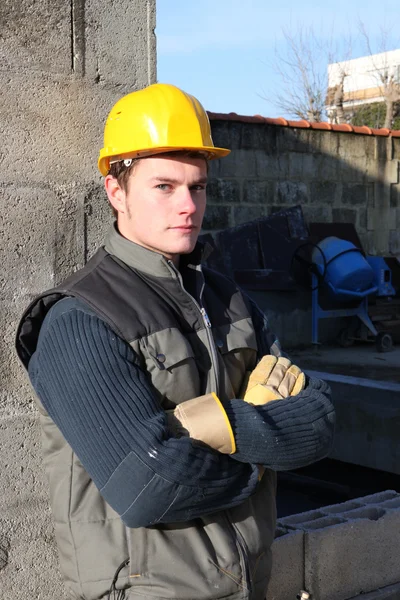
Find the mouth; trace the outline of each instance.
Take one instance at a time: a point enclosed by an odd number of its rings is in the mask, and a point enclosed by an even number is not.
[[[179,226],[171,227],[170,229],[181,232],[188,233],[195,231],[197,228],[196,226],[192,225],[181,225]]]

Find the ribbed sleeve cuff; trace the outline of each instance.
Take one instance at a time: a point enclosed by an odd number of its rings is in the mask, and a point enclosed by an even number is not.
[[[281,400],[276,400],[260,406],[252,406],[241,400],[232,400],[224,403],[224,408],[232,426],[236,442],[237,452],[233,456],[236,460],[259,464],[278,470],[287,470],[301,467],[321,459],[329,453],[332,444],[335,416],[333,406],[330,401],[330,389],[324,381],[310,380],[306,389],[296,396]]]

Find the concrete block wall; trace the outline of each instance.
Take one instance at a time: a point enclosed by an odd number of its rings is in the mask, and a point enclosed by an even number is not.
[[[354,224],[366,250],[372,254],[400,254],[400,137],[356,134],[351,132],[328,131],[271,125],[254,118],[241,119],[232,115],[214,117],[210,114],[215,145],[233,149],[227,158],[211,162],[207,212],[203,230],[212,231],[234,226],[292,205],[301,204],[307,221],[330,222],[349,222]]]
[[[306,590],[314,600],[347,600],[391,586],[396,586],[396,593],[399,593],[400,575],[400,538],[398,534],[400,523],[400,494],[391,490],[383,492],[287,517],[279,520],[273,548],[273,564],[272,575],[266,600],[285,600],[294,599],[300,590]],[[399,596],[386,596],[396,598]]]
[[[40,437],[31,390],[14,353],[14,335],[19,318],[33,296],[63,279],[68,273],[84,264],[102,238],[112,220],[97,168],[97,162],[105,119],[114,102],[124,94],[154,82],[156,77],[155,22],[155,0],[53,0],[12,2],[7,0],[0,5],[0,117],[1,137],[0,160],[0,291],[0,462],[1,484],[0,507],[0,597],[12,600],[64,598],[48,505],[48,491],[40,456]]]

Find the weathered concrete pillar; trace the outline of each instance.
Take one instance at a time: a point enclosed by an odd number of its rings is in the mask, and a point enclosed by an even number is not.
[[[398,185],[400,172],[399,161],[394,156],[393,139],[375,137],[375,160],[369,167],[369,174],[374,183],[373,206],[368,206],[368,223],[367,227],[369,232],[370,244],[369,251],[373,254],[380,255],[397,254],[396,238],[397,220],[397,204],[394,200],[393,187]]]
[[[123,94],[155,82],[155,0],[44,0],[40,2],[4,0],[0,7],[0,204],[0,320],[1,324],[0,347],[0,596],[12,600],[64,598],[59,575],[48,503],[48,493],[40,458],[40,440],[31,390],[12,350],[16,324],[23,309],[34,295],[58,282],[69,272],[83,265],[108,228],[111,218],[96,165],[105,118],[113,103]]]

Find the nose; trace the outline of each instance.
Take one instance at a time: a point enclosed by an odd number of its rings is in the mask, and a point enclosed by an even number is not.
[[[192,196],[192,191],[188,188],[183,188],[179,196],[179,213],[182,214],[190,214],[188,215],[194,214],[197,210],[197,205]]]

